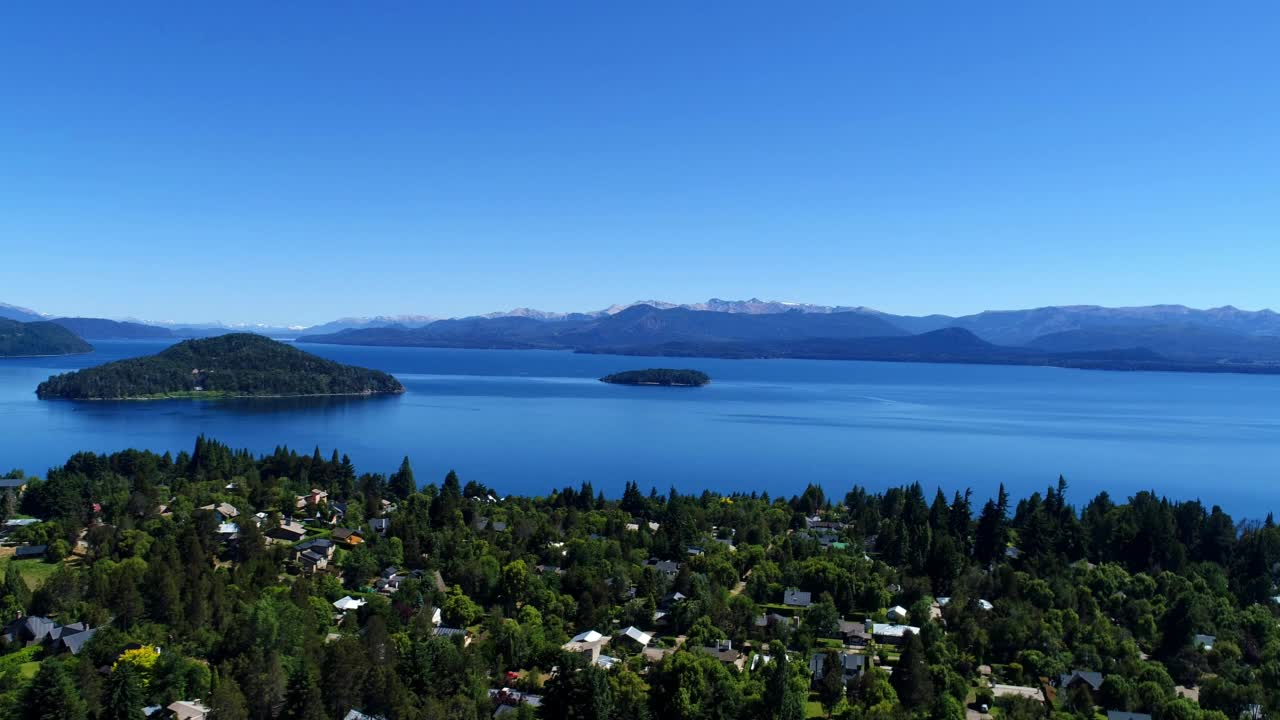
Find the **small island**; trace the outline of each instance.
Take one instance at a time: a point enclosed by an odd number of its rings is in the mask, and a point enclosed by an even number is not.
[[[87,353],[93,351],[92,346],[63,326],[47,321],[21,322],[0,317],[0,357],[25,357],[65,355]]]
[[[345,365],[313,355],[281,342],[250,333],[235,333],[215,337],[184,341],[151,356],[123,360],[51,377],[37,387],[36,394],[41,399],[106,400],[142,400],[188,398],[274,397],[393,394],[404,393],[404,388],[396,378],[385,372]]]
[[[711,380],[707,374],[696,370],[682,369],[650,368],[650,369],[627,371],[613,374],[600,378],[601,382],[613,384],[634,385],[647,385],[677,387],[699,387],[708,384]]]

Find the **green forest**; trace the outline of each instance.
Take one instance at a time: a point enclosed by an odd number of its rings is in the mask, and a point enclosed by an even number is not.
[[[41,479],[12,472],[0,503],[6,533],[0,594],[0,719],[140,719],[145,708],[199,708],[216,720],[545,718],[549,720],[973,720],[1094,720],[1260,720],[1280,711],[1280,622],[1275,599],[1280,560],[1280,530],[1271,519],[1243,522],[1196,501],[1173,502],[1145,492],[1122,500],[1103,494],[1074,504],[1064,479],[1022,499],[927,492],[918,484],[875,492],[855,487],[836,497],[813,485],[794,497],[643,490],[634,482],[611,498],[587,484],[535,497],[510,496],[453,474],[421,484],[407,458],[391,475],[359,471],[341,452],[277,450],[260,458],[201,437],[189,453],[79,453]]]
[[[608,375],[601,378],[602,382],[614,384],[672,386],[702,386],[708,384],[712,379],[706,374],[697,370],[685,369],[677,369],[656,368],[642,370],[626,371]]]
[[[66,328],[52,322],[41,321],[33,322],[21,322],[0,317],[0,357],[16,357],[77,354],[91,352],[93,347]]]
[[[181,342],[151,356],[123,360],[51,377],[37,387],[37,396],[43,399],[141,399],[179,397],[349,395],[404,392],[404,388],[394,377],[384,372],[345,365],[316,356],[281,342],[250,333],[237,333]]]

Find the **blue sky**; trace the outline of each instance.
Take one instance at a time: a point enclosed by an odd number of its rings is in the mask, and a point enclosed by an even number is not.
[[[636,3],[142,3],[28,3],[6,9],[0,33],[0,300],[59,314],[311,324],[344,315],[415,313],[456,315],[518,306],[577,311],[638,299],[763,298],[875,306],[892,312],[952,312],[1071,303],[1272,306],[1280,246],[1280,88],[1275,42],[1280,6],[1273,3]]]

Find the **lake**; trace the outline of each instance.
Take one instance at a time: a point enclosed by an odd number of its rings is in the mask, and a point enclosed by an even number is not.
[[[786,360],[654,359],[533,351],[503,351],[301,345],[304,349],[334,360],[392,372],[408,389],[398,397],[82,403],[36,400],[33,388],[50,374],[158,351],[167,341],[96,341],[94,354],[55,358],[0,359],[0,466],[41,474],[79,449],[106,452],[132,447],[163,451],[190,450],[198,433],[263,454],[282,444],[305,452],[347,452],[361,471],[392,472],[407,454],[420,481],[438,481],[450,469],[506,493],[537,494],[586,481],[612,495],[631,479],[643,488],[797,493],[812,481],[838,499],[856,483],[874,489],[915,481],[948,491],[973,487],[979,505],[1002,481],[1017,498],[1067,477],[1069,500],[1080,505],[1104,488],[1118,498],[1149,488],[1175,498],[1200,498],[1240,516],[1260,518],[1280,504],[1274,477],[1280,462],[1280,376],[1108,372],[1026,367]],[[599,383],[596,378],[612,372],[655,366],[691,367],[708,373],[714,381],[704,388],[631,387]]]

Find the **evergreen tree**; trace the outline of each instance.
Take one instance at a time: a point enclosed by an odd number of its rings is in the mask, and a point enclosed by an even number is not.
[[[87,716],[86,703],[80,695],[76,686],[59,661],[53,660],[42,663],[39,671],[24,695],[20,717],[24,720],[85,720]]]
[[[398,470],[390,476],[388,489],[393,496],[401,500],[416,492],[418,488],[408,456],[405,456]]]
[[[249,720],[249,714],[246,700],[238,684],[229,674],[215,680],[209,704],[213,717],[219,720]]]
[[[579,663],[563,663],[559,672],[547,685],[540,716],[546,720],[609,720],[613,710],[613,695],[607,674],[600,668],[594,665],[583,665]]]
[[[293,674],[285,698],[283,712],[279,715],[280,720],[326,720],[327,716],[324,706],[320,688],[314,670],[305,666],[300,668]]]
[[[891,683],[900,701],[909,709],[924,708],[931,706],[933,693],[932,682],[922,641],[916,633],[907,633],[905,637],[905,645],[899,661],[891,676]]]
[[[102,700],[102,712],[99,720],[138,720],[142,719],[142,681],[137,671],[132,663],[123,662],[116,664],[108,677]]]
[[[844,678],[843,658],[833,650],[828,650],[823,657],[823,672],[818,682],[818,691],[819,699],[829,718],[833,709],[845,695],[846,689]]]

